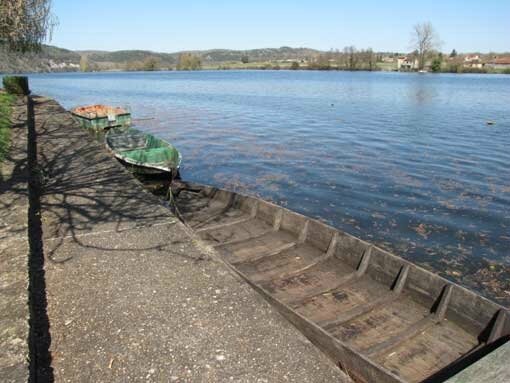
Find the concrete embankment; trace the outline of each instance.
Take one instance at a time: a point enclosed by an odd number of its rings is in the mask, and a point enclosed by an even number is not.
[[[20,227],[20,234],[15,234],[18,215],[9,213],[2,217],[3,222],[13,222],[6,235],[19,242],[20,249],[13,245],[2,247],[2,262],[9,262],[9,254],[20,259],[8,267],[19,274],[19,286],[27,286],[27,210],[31,219],[31,261],[36,271],[31,276],[31,346],[32,377],[41,380],[107,382],[145,381],[206,382],[343,382],[348,380],[337,367],[311,344],[261,297],[204,248],[155,196],[148,193],[85,131],[80,129],[66,111],[52,99],[35,98],[36,133],[31,153],[38,156],[31,173],[33,182],[29,208],[26,190],[5,186],[5,200],[20,201],[17,205],[25,218]],[[19,325],[20,349],[12,348],[13,355],[18,356],[19,381],[23,380],[22,371],[28,374],[26,361],[28,328]],[[21,321],[26,325],[27,313],[26,296],[16,295],[9,307],[21,310]],[[7,374],[9,370],[1,369],[0,380]]]

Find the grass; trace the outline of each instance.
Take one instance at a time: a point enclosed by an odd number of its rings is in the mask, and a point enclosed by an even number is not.
[[[397,69],[397,64],[395,63],[377,62],[376,65],[377,68],[383,71],[396,71]]]
[[[10,137],[11,115],[11,104],[13,100],[12,96],[4,93],[0,93],[0,164],[4,160],[10,145]]]

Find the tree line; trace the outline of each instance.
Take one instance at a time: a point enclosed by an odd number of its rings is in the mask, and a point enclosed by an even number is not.
[[[310,59],[307,65],[307,69],[326,70],[334,69],[339,70],[367,70],[371,71],[376,69],[377,56],[371,48],[358,50],[355,46],[347,46],[341,52],[337,49],[321,54],[316,57]]]

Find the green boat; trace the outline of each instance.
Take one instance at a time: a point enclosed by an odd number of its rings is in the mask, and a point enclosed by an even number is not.
[[[123,108],[104,105],[89,105],[75,108],[71,110],[72,115],[73,115],[82,127],[100,131],[118,126],[123,126],[128,127],[131,123],[131,115],[127,110]]]
[[[113,128],[108,131],[105,138],[107,147],[121,163],[122,163],[131,171],[136,174],[153,175],[168,173],[174,177],[178,176],[179,169],[181,161],[181,155],[179,151],[169,143],[150,134],[142,132],[132,127],[130,128]]]

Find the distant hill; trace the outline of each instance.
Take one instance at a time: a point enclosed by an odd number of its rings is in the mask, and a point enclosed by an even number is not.
[[[122,50],[113,52],[103,51],[77,51],[88,63],[93,70],[123,70],[137,67],[149,59],[157,59],[158,67],[167,69],[175,67],[178,55],[176,54],[161,53],[142,50]]]
[[[126,50],[110,52],[93,50],[85,51],[73,51],[45,45],[39,53],[21,54],[10,53],[0,47],[0,73],[23,72],[75,71],[80,70],[80,62],[82,70],[120,70],[139,69],[148,60],[156,60],[158,68],[167,69],[172,69],[176,67],[179,55],[184,52],[163,53],[141,50]],[[318,56],[322,51],[306,48],[300,48],[283,47],[279,48],[270,48],[247,50],[239,50],[217,49],[188,52],[200,58],[203,65],[212,67],[244,60],[251,62],[266,62],[292,60],[305,60]]]
[[[44,72],[67,71],[79,71],[81,55],[75,52],[57,47],[44,45],[40,52],[23,54],[9,52],[0,44],[0,73]]]
[[[185,53],[191,53],[196,56],[200,57],[202,64],[208,66],[218,66],[222,64],[234,62],[240,62],[244,58],[250,62],[265,62],[283,60],[298,60],[316,56],[320,54],[320,51],[306,48],[298,48],[282,47],[280,48],[273,48],[246,50],[238,50],[216,49],[200,51],[190,51]],[[98,69],[128,69],[130,64],[141,63],[152,58],[158,61],[159,67],[167,69],[174,68],[177,64],[179,55],[185,52],[163,53],[140,50],[123,50],[114,52],[100,51],[78,51],[78,53],[87,58],[90,64],[97,66]]]
[[[280,60],[300,60],[315,57],[323,52],[317,50],[306,48],[300,48],[282,47],[280,48],[268,48],[248,50],[232,50],[218,49],[194,52],[191,52],[200,55],[204,63],[221,63],[239,61],[245,56],[251,62],[277,61]]]

